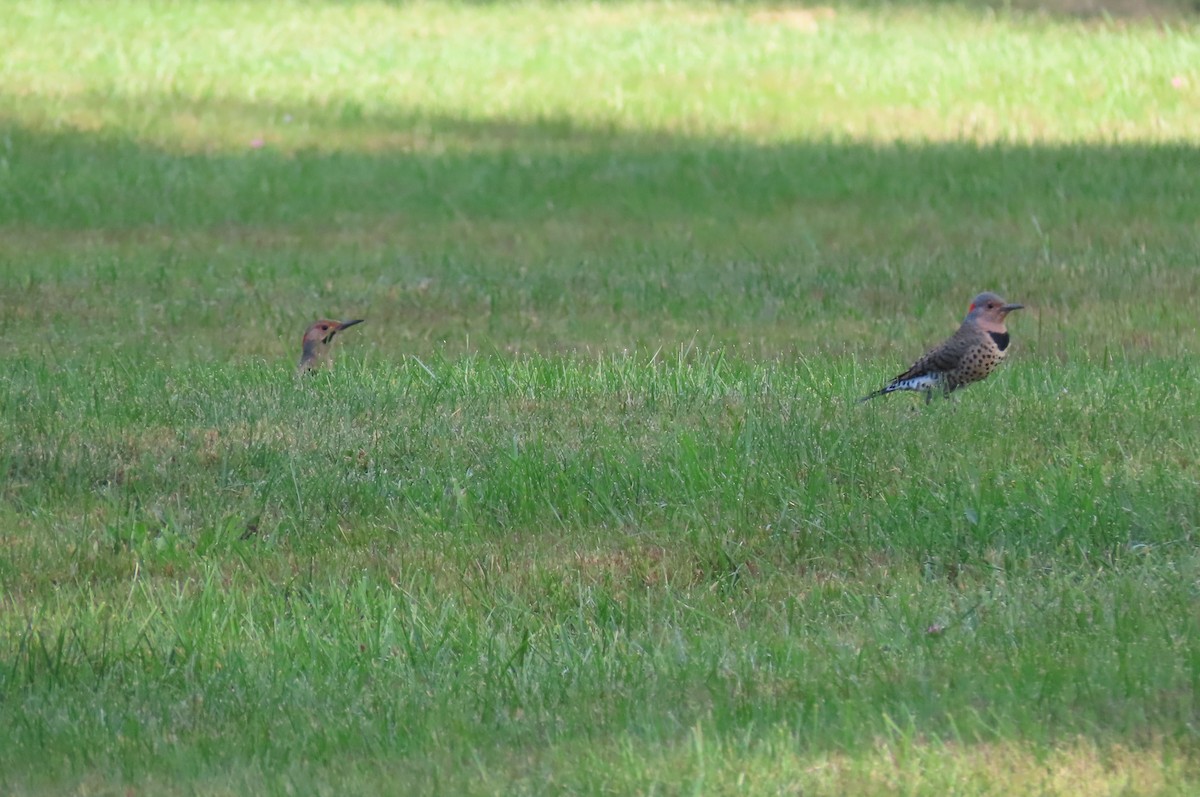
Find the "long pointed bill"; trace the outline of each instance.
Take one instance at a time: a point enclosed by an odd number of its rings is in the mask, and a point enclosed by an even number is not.
[[[1023,309],[1023,305],[1018,303],[1009,303],[1011,304],[1004,304],[1000,309],[1006,313],[1016,310]]]
[[[323,340],[326,345],[330,344],[337,333],[346,329],[351,326],[362,323],[364,319],[358,319],[342,322],[337,322],[337,327],[330,330]]]

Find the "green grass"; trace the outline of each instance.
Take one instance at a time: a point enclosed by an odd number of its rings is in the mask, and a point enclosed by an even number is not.
[[[732,4],[153,3],[7,2],[0,37],[0,635],[0,792],[19,794],[443,793],[448,794],[1192,794],[1198,786],[1200,383],[1200,35],[1189,17],[1107,19],[947,4],[859,4],[812,10]],[[1013,356],[991,380],[928,407],[910,396],[854,404],[958,323],[969,297],[986,288],[1028,305],[1012,318]],[[319,315],[368,318],[339,338],[336,369],[298,382],[292,375],[302,328]]]

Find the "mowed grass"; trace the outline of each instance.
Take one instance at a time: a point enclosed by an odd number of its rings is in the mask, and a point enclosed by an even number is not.
[[[1200,37],[1192,20],[1096,19],[955,5],[852,5],[834,9],[712,4],[12,3],[0,28],[0,475],[0,785],[6,793],[885,794],[1191,794],[1198,786],[1200,387]],[[911,396],[854,403],[959,323],[969,297],[988,288],[1019,302],[1009,363],[987,382],[927,407]],[[368,318],[340,337],[337,368],[297,382],[292,373],[303,327],[319,315]]]

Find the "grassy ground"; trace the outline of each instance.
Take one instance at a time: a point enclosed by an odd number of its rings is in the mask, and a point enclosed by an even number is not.
[[[152,3],[6,2],[0,34],[0,475],[0,790],[16,794],[444,793],[449,794],[1191,794],[1200,783],[1198,751],[1200,416],[1200,35],[1187,17],[1157,22],[921,4],[812,8],[714,4]],[[926,408],[910,396],[853,404],[957,324],[971,295],[989,287],[1029,307],[1012,318],[1013,356],[992,380]],[[341,338],[338,367],[300,383],[291,378],[302,328],[318,315],[368,318]]]

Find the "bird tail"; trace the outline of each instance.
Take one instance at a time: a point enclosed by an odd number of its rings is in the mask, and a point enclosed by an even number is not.
[[[893,391],[895,388],[889,385],[872,392],[869,394],[859,399],[857,403],[863,403],[877,397],[885,395]]]

